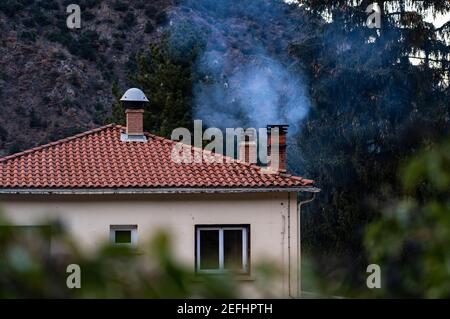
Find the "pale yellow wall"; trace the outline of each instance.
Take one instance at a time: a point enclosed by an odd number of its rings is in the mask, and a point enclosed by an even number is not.
[[[195,259],[195,237],[194,226],[200,224],[250,224],[251,265],[255,264],[262,260],[270,260],[276,262],[284,271],[284,278],[280,284],[285,295],[295,296],[297,291],[297,220],[296,193],[248,193],[246,194],[178,194],[156,195],[55,195],[51,196],[33,195],[0,195],[0,210],[14,223],[22,225],[32,225],[48,218],[56,218],[62,221],[83,247],[90,249],[97,247],[101,242],[109,240],[109,226],[117,224],[138,224],[138,241],[141,245],[156,231],[160,229],[169,230],[173,238],[175,253],[181,261],[194,269]],[[251,286],[251,280],[245,284]]]

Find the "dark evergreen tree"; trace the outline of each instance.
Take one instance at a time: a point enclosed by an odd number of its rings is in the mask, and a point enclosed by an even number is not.
[[[306,208],[302,226],[304,245],[316,256],[322,271],[337,274],[340,267],[348,282],[363,284],[367,264],[361,244],[365,226],[378,215],[379,207],[401,192],[397,179],[398,166],[424,144],[440,139],[449,133],[448,47],[442,39],[449,34],[448,23],[439,29],[423,21],[428,13],[444,13],[450,11],[450,3],[446,1],[425,1],[414,11],[407,11],[409,1],[378,1],[382,9],[382,22],[380,30],[368,28],[365,23],[367,18],[366,8],[373,1],[362,1],[352,6],[353,1],[301,1],[317,13],[328,13],[332,19],[330,23],[318,25],[317,32],[304,42],[291,45],[289,52],[303,62],[310,76],[310,90],[313,107],[298,140],[303,157],[299,164],[305,175],[315,177],[323,191],[315,202]],[[409,59],[417,55],[423,63],[415,64]],[[330,256],[338,257],[333,263]]]
[[[145,127],[152,132],[159,135],[169,137],[174,128],[181,127],[191,127],[191,107],[192,91],[191,68],[188,64],[179,63],[171,58],[167,50],[167,42],[160,44],[151,44],[149,56],[143,55],[138,58],[138,74],[134,79],[150,99],[144,122]]]
[[[191,116],[193,75],[192,66],[195,61],[196,54],[195,45],[190,46],[191,52],[182,54],[179,49],[171,43],[172,38],[169,30],[159,42],[152,43],[148,52],[138,55],[136,61],[137,67],[137,71],[135,75],[131,75],[130,78],[148,97],[150,102],[147,106],[144,118],[144,125],[145,129],[153,133],[161,136],[170,137],[173,130],[178,127],[192,128],[192,122]],[[120,123],[124,123],[124,111],[118,100],[121,97],[117,94],[117,87],[113,87],[113,93],[117,97],[117,101],[113,106],[113,120]]]

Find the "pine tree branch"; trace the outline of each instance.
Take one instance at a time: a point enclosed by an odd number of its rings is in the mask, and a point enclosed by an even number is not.
[[[440,60],[427,57],[422,57],[412,56],[408,55],[407,57],[409,58],[422,60],[426,60],[431,62],[440,63],[448,63],[450,62],[444,59]]]
[[[436,33],[437,32],[441,31],[446,28],[450,28],[450,21],[447,22],[440,27],[435,29]]]

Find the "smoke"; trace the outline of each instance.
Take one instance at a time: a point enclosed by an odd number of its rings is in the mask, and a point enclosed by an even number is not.
[[[195,87],[195,107],[194,112],[195,116],[205,121],[208,125],[218,127],[252,127],[259,128],[264,127],[268,124],[289,124],[293,132],[297,131],[302,120],[308,112],[309,104],[301,79],[276,60],[268,56],[262,50],[251,62],[245,62],[236,70],[228,76],[222,78],[224,67],[228,62],[225,57],[219,55],[214,51],[208,51],[204,53],[200,61],[200,71],[220,80],[212,83],[201,81]]]
[[[195,30],[196,37],[202,37],[203,42],[195,66],[198,77],[194,86],[194,104],[193,115],[195,119],[201,119],[207,126],[220,128],[233,127],[248,127],[261,128],[269,124],[290,124],[290,133],[295,134],[300,128],[303,120],[308,112],[310,104],[301,73],[295,63],[287,58],[286,50],[287,42],[275,41],[277,37],[285,37],[283,28],[279,23],[289,23],[286,11],[287,5],[279,1],[263,1],[197,0],[185,2],[172,12],[171,21],[175,36],[177,45],[184,48],[186,44],[192,42],[187,31],[186,24],[191,24],[190,30]]]

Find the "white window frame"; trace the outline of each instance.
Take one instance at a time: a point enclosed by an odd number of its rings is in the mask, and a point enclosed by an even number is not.
[[[137,225],[110,225],[110,241],[112,245],[119,246],[127,246],[136,247],[138,242],[138,240]],[[131,243],[116,243],[115,240],[115,235],[116,231],[131,231]]]
[[[241,230],[242,234],[242,269],[238,270],[237,273],[247,274],[249,271],[248,263],[249,253],[248,236],[249,226],[202,226],[200,225],[196,227],[196,269],[197,273],[206,274],[217,274],[229,272],[237,272],[234,270],[225,269],[224,264],[224,230]],[[206,230],[219,230],[219,269],[201,269],[200,266],[201,248],[200,241],[201,231]]]

